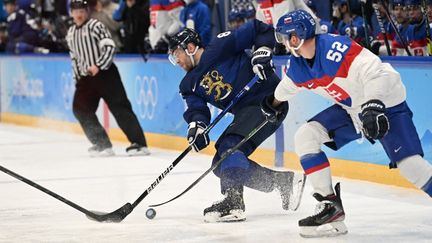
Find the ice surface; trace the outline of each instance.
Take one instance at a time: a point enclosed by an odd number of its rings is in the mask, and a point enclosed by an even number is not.
[[[432,242],[432,199],[420,191],[340,178],[333,178],[334,182],[341,181],[342,196],[347,216],[345,221],[349,231],[347,235],[335,238],[319,239],[303,239],[298,234],[297,220],[313,213],[315,202],[311,195],[311,187],[307,183],[303,202],[297,212],[282,211],[280,198],[276,192],[267,194],[246,189],[245,194],[247,221],[239,223],[211,224],[203,223],[202,210],[214,201],[221,199],[218,179],[212,174],[208,176],[184,196],[166,205],[156,208],[157,215],[152,221],[146,218],[145,213],[149,204],[158,203],[169,199],[182,191],[203,172],[208,168],[212,157],[191,152],[138,206],[122,223],[100,223],[89,220],[80,212],[36,189],[0,171],[0,242],[242,242]],[[128,144],[115,144],[116,157],[106,158],[90,158],[87,153],[88,143],[84,136],[16,126],[0,124],[0,165],[34,181],[89,210],[112,212],[126,203],[135,201],[181,152],[151,148],[152,155],[147,157],[127,157],[124,150]]]

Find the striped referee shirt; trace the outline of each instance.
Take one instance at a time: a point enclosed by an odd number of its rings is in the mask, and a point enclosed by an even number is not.
[[[69,28],[66,38],[70,53],[74,75],[77,80],[84,76],[88,75],[87,71],[90,66],[96,65],[101,70],[106,70],[111,66],[115,52],[115,44],[111,37],[110,33],[100,21],[90,18],[89,20],[79,27],[74,25]]]

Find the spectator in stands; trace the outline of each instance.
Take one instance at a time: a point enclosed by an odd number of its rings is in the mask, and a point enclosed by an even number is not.
[[[386,37],[389,44],[390,51],[391,53],[391,49],[390,44],[394,37],[394,31],[387,17],[384,5],[379,1],[373,3],[378,10],[378,17],[374,10],[374,12],[371,17],[371,24],[373,32],[373,40],[371,43],[371,50],[374,54],[382,56],[383,55],[389,55],[389,54],[386,48],[385,39]],[[384,26],[385,36],[382,32],[379,22],[379,18]]]
[[[112,15],[114,12],[118,7],[118,3],[116,3],[111,0],[99,0],[102,6],[102,11],[106,13],[106,14],[112,18]]]
[[[228,15],[229,27],[230,30],[234,30],[238,28],[244,24],[246,20],[245,11],[241,10],[243,9],[233,8]]]
[[[31,19],[29,15],[22,9],[19,9],[15,1],[16,0],[4,0],[4,5],[5,9],[8,14],[7,21],[8,37],[8,41],[6,47],[6,52],[20,54],[18,53],[33,52],[47,52],[39,48],[38,49],[39,42],[38,27],[35,23],[34,19]]]
[[[57,14],[55,10],[55,1],[53,0],[41,0],[41,17],[45,19],[54,19]]]
[[[409,23],[408,12],[405,6],[405,0],[392,0],[392,14],[395,20],[395,24],[398,26],[398,30],[400,34],[404,41],[402,41],[396,33],[392,27],[390,30],[390,34],[394,35],[394,38],[392,42],[392,56],[406,56],[408,55],[405,50],[404,43],[408,43],[407,32],[410,26]]]
[[[421,7],[421,0],[405,0],[405,4],[407,8],[410,21],[410,25],[407,31],[407,36],[409,48],[412,54],[416,56],[424,56],[428,55],[426,33],[426,28],[427,26],[426,19],[422,12]]]
[[[162,53],[166,54],[168,51],[168,36],[174,35],[176,33],[183,27],[183,23],[180,20],[180,13],[183,8],[184,4],[183,0],[150,0],[150,17],[149,38],[149,42],[152,48],[154,53]]]
[[[323,20],[317,17],[318,22],[320,26],[321,33],[333,33],[333,34],[337,33],[336,29],[335,28],[332,24],[331,22]],[[312,10],[315,15],[317,14],[317,10],[316,5],[313,0],[306,0],[306,5]]]
[[[253,4],[247,4],[245,8],[244,9],[245,13],[246,21],[248,21],[252,20],[256,18],[256,10]]]
[[[278,19],[284,14],[290,11],[293,11],[298,9],[302,9],[307,11],[313,15],[314,19],[318,19],[317,18],[310,8],[306,4],[304,0],[256,0],[257,4],[257,8],[256,17],[259,20],[263,22],[271,25],[276,24]]]
[[[341,15],[341,21],[338,23],[337,30],[340,35],[345,35],[351,38],[361,45],[366,46],[365,31],[370,31],[370,29],[365,30],[364,25],[364,20],[361,16],[361,10],[359,0],[336,0],[335,3]]]
[[[115,43],[117,50],[121,50],[123,46],[120,37],[120,33],[121,23],[113,20],[112,17],[112,13],[108,14],[110,10],[104,10],[105,7],[109,6],[109,1],[95,0],[95,4],[92,8],[91,18],[97,19],[105,25],[110,33],[112,38]]]
[[[427,14],[428,20],[430,24],[430,28],[432,28],[432,0],[428,0],[427,3]]]
[[[150,24],[149,8],[149,4],[148,0],[126,0],[126,2],[120,2],[119,8],[121,13],[120,18],[113,18],[117,21],[123,21],[122,35],[123,41],[123,52],[128,53],[145,53],[145,45],[144,41],[145,37],[148,33],[148,28]],[[113,13],[113,17],[119,13]]]
[[[200,0],[185,0],[185,6],[180,14],[180,19],[186,28],[190,28],[195,30],[200,36],[204,48],[208,44],[211,38],[211,12],[208,6]]]
[[[8,15],[4,8],[3,7],[4,4],[2,3],[5,1],[1,0],[0,1],[0,6],[2,6],[2,8],[0,8],[0,22],[6,22],[7,15]]]
[[[421,8],[421,1],[423,0],[406,0],[405,3],[406,6],[408,11],[409,19],[411,24],[419,24],[423,19],[423,14]]]

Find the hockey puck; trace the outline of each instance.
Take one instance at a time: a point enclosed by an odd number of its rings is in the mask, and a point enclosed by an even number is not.
[[[152,208],[150,208],[146,210],[146,217],[149,219],[153,219],[156,215],[156,211]]]

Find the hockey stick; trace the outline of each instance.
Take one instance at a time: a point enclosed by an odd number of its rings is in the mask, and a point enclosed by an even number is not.
[[[0,170],[9,175],[51,196],[64,203],[85,214],[89,219],[94,220],[100,222],[113,222],[117,223],[122,221],[126,216],[130,214],[139,203],[149,194],[170,171],[192,150],[192,146],[188,146],[187,149],[182,152],[163,173],[161,173],[157,179],[135,200],[133,204],[127,203],[118,209],[110,213],[90,211],[55,193],[34,182],[11,171],[1,166],[0,165]],[[204,132],[208,133],[222,118],[243,95],[257,82],[258,78],[255,77],[238,93],[228,105],[215,119],[207,128]]]
[[[191,189],[198,183],[208,174],[218,167],[225,159],[231,155],[238,149],[253,136],[263,127],[269,122],[265,119],[259,126],[254,129],[244,138],[236,145],[232,148],[223,153],[220,159],[216,162],[197,179],[182,192],[176,196],[169,200],[162,203],[157,204],[149,205],[149,207],[157,207],[168,203],[175,200],[183,195]]]
[[[192,150],[192,146],[189,145],[165,170],[150,186],[150,187],[139,196],[131,206],[131,210],[128,214],[151,192],[160,182],[178,163]],[[205,130],[204,133],[209,133],[210,131],[222,118],[232,107],[240,99],[241,99],[244,94],[258,81],[258,77],[254,77],[231,101],[225,108],[214,120]]]
[[[219,32],[223,32],[224,31],[222,27],[223,27],[222,16],[220,9],[220,5],[218,0],[215,0],[215,5],[218,21],[219,28]]]
[[[128,203],[121,208],[115,211],[122,214],[119,222],[132,212],[135,207],[159,184],[161,180],[165,178],[168,173],[173,170],[174,167],[192,150],[192,146],[188,146],[161,174],[158,177],[132,204]],[[210,131],[223,117],[238,101],[258,80],[258,78],[254,77],[233,99],[205,130],[204,133],[209,133]],[[90,217],[91,220],[94,217]]]
[[[405,39],[403,38],[402,37],[399,31],[399,30],[395,24],[392,18],[391,19],[391,15],[389,12],[388,7],[384,1],[382,0],[380,0],[382,5],[383,5],[385,12],[387,18],[392,26],[392,27],[395,31],[395,32],[400,40],[401,40],[402,44],[403,45],[405,50],[409,56],[412,56],[411,52],[409,51],[408,46]]]
[[[391,56],[392,56],[390,47],[389,42],[387,37],[387,33],[384,26],[382,19],[381,12],[380,14],[379,8],[377,3],[372,3],[372,6],[376,15],[378,23],[380,27],[381,33],[383,34],[384,40],[384,41],[388,55]]]
[[[432,56],[432,40],[430,30],[430,23],[427,15],[427,7],[426,0],[422,0],[422,5],[421,7],[423,15],[424,15],[426,27],[426,31],[427,47],[428,55],[431,56]]]
[[[33,187],[45,193],[66,204],[83,213],[88,217],[96,221],[101,222],[121,222],[125,216],[129,214],[133,209],[129,203],[114,211],[110,213],[104,214],[99,214],[88,210],[59,195],[32,181],[0,165],[0,170],[5,173]]]
[[[361,13],[363,18],[363,25],[364,31],[365,36],[366,48],[370,50],[371,48],[369,34],[369,30],[366,16],[365,11],[366,0],[360,0]]]

